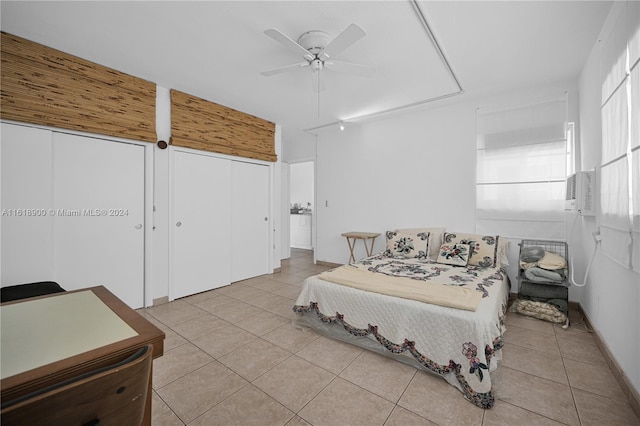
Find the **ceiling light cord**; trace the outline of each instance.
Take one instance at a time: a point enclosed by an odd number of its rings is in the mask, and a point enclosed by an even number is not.
[[[320,119],[320,108],[321,104],[320,97],[321,99],[320,80],[320,70],[316,71],[317,79],[317,88],[318,92],[317,103],[317,118]]]

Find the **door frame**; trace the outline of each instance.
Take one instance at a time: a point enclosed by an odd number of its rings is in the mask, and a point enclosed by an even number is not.
[[[316,256],[317,250],[317,222],[319,207],[318,208],[317,185],[317,158],[308,159],[304,158],[288,163],[289,169],[287,180],[287,197],[290,198],[291,186],[291,178],[290,167],[293,165],[303,163],[313,163],[313,204],[312,212],[313,210],[311,225],[312,228],[311,233],[311,240],[313,263],[317,262]],[[288,238],[290,239],[291,232],[289,218],[289,213],[290,199],[286,211],[282,213],[284,218],[286,215],[286,225],[289,229]],[[288,252],[290,258],[291,255],[291,249],[290,240],[286,240],[289,247]]]

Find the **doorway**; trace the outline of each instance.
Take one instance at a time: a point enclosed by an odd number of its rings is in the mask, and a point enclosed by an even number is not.
[[[314,250],[314,241],[314,221],[315,207],[314,203],[315,197],[315,165],[314,161],[303,162],[290,164],[289,177],[289,199],[290,239],[289,244],[292,249]]]

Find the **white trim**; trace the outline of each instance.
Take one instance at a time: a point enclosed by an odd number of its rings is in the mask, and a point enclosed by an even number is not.
[[[268,221],[268,256],[269,260],[268,265],[268,273],[273,273],[274,269],[274,258],[276,246],[275,241],[276,224],[275,187],[275,162],[268,165],[269,180],[268,195],[269,196],[268,203],[269,218]]]
[[[131,139],[117,137],[108,135],[92,133],[80,131],[35,124],[2,119],[0,122],[15,125],[34,128],[51,131],[62,134],[66,134],[82,136],[97,139],[115,142],[142,145],[153,145],[153,142],[142,141]]]
[[[231,160],[234,161],[251,163],[263,165],[271,165],[275,163],[270,161],[254,159],[240,156],[235,156],[214,152],[206,151],[183,147],[170,145],[168,148],[172,150],[171,152],[176,151],[199,155]]]
[[[169,162],[169,166],[168,170],[169,176],[168,182],[169,186],[168,203],[168,264],[168,287],[167,291],[168,301],[170,302],[175,299],[174,284],[174,270],[173,266],[175,249],[174,251],[174,225],[175,221],[174,208],[174,162],[175,164],[174,154],[175,150],[170,145],[168,148]]]
[[[153,290],[151,285],[153,274],[153,234],[155,226],[154,213],[154,201],[155,193],[154,188],[155,178],[154,145],[148,143],[144,148],[144,154],[145,158],[144,163],[144,230],[144,255],[143,280],[144,284],[143,299],[143,307],[153,306]]]

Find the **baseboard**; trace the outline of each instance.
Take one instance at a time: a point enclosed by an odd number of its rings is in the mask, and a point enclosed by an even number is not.
[[[317,265],[331,267],[333,268],[338,267],[343,265],[341,264],[335,263],[323,261],[317,260],[316,263]]]
[[[277,267],[275,268],[274,268],[272,273],[279,273],[283,270],[282,269],[281,267]]]
[[[169,302],[169,300],[168,296],[164,296],[166,297],[156,298],[158,299],[153,299],[153,305],[151,306],[155,306],[165,304]]]
[[[622,390],[627,397],[632,408],[636,415],[640,418],[640,395],[630,382],[606,344],[604,340],[587,315],[580,304],[575,302],[570,302],[570,305],[576,306],[584,318],[585,323],[587,327],[592,333],[595,339],[597,345],[600,349],[606,361],[614,376],[617,380]]]

